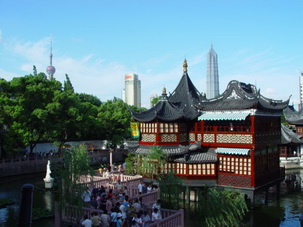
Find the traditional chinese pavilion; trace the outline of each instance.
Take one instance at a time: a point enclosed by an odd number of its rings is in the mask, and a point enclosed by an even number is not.
[[[284,109],[284,113],[285,119],[290,125],[287,127],[283,125],[281,126],[282,138],[282,142],[280,146],[280,157],[281,165],[287,169],[294,168],[303,168],[303,151],[302,153],[303,145],[303,114],[302,110],[296,111],[293,106],[289,106]]]
[[[284,109],[284,113],[285,119],[292,127],[293,125],[294,130],[298,135],[303,136],[303,109],[299,110],[301,111],[296,111],[293,106],[288,106],[288,107]]]
[[[161,99],[154,107],[146,111],[132,112],[132,116],[139,124],[141,134],[138,148],[134,152],[138,154],[148,153],[152,146],[160,146],[168,157],[168,164],[162,172],[172,170],[183,180],[184,184],[190,187],[200,187],[208,185],[237,188],[243,190],[253,201],[256,191],[268,191],[269,187],[280,184],[279,152],[277,145],[281,143],[281,114],[284,108],[288,106],[288,101],[284,102],[267,98],[261,95],[254,85],[242,83],[234,80],[230,82],[223,94],[213,99],[206,99],[195,87],[187,74],[187,64],[185,59],[183,67],[184,73],[178,85],[171,95],[167,95],[164,88]]]

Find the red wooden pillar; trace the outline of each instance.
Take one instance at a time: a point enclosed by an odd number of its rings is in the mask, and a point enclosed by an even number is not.
[[[250,115],[251,124],[250,128],[250,132],[252,136],[252,140],[251,155],[251,187],[255,187],[255,156],[256,138],[256,121],[255,116]]]
[[[251,187],[255,187],[255,160],[254,155],[255,157],[254,150],[251,150]]]

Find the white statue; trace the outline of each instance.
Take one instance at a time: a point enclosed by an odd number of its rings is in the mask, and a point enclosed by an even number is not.
[[[51,173],[50,166],[50,160],[48,160],[46,175],[47,176],[43,179],[45,183],[45,188],[52,188],[53,186],[53,185],[54,177],[53,179],[50,175]]]

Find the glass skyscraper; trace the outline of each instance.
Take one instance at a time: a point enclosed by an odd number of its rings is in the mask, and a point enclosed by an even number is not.
[[[219,83],[218,64],[217,55],[212,46],[207,56],[207,85],[206,98],[209,99],[217,97],[219,94]]]

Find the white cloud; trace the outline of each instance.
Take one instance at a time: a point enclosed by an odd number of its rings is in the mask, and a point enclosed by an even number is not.
[[[65,74],[68,74],[74,87],[76,92],[83,93],[92,94],[98,97],[103,101],[114,98],[114,96],[121,97],[121,92],[123,85],[124,74],[128,71],[124,65],[114,62],[107,62],[103,59],[95,59],[92,54],[88,54],[80,58],[74,58],[67,56],[57,56],[54,50],[53,65],[55,66],[56,70],[54,77],[58,80],[62,82],[65,80]],[[20,42],[11,42],[8,46],[9,50],[16,55],[22,57],[24,63],[20,64],[20,70],[24,71],[24,74],[28,74],[32,73],[33,65],[37,67],[38,72],[45,72],[46,67],[48,66],[49,58],[49,39],[45,38],[36,42],[28,42],[24,43]],[[4,72],[8,74],[10,73]]]

